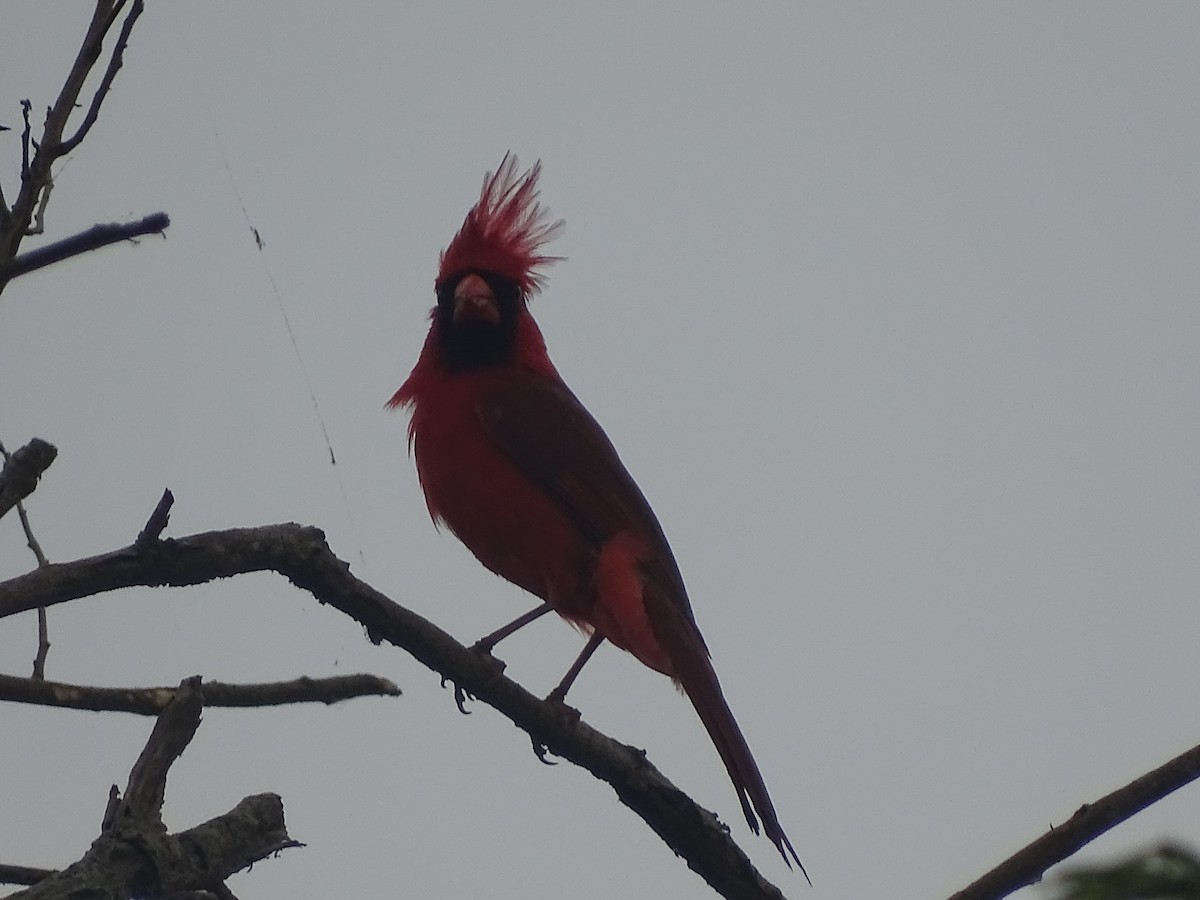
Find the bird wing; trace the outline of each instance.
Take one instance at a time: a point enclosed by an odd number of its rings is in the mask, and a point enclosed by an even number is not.
[[[665,589],[654,593],[668,600],[672,608],[667,618],[675,619],[681,611],[698,638],[699,634],[679,569],[660,525],[642,491],[626,469],[606,433],[568,387],[559,379],[517,369],[496,380],[479,400],[478,413],[486,433],[500,451],[524,476],[543,491],[599,552],[609,540],[622,532],[631,532],[644,540],[651,550],[643,564],[643,577]]]

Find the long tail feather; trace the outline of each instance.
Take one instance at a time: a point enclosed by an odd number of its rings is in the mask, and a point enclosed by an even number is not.
[[[759,820],[766,835],[774,844],[790,868],[793,860],[811,884],[804,866],[781,826],[763,778],[750,749],[723,695],[715,670],[705,656],[697,655],[684,670],[676,673],[680,683],[698,713],[726,768],[738,795],[749,826],[757,835],[760,831]]]

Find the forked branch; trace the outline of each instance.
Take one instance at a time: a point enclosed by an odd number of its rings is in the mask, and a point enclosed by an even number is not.
[[[96,0],[94,12],[77,56],[57,98],[47,111],[40,140],[33,139],[29,118],[32,105],[27,99],[23,104],[25,127],[22,143],[21,187],[9,209],[0,191],[0,293],[13,277],[26,271],[37,258],[27,259],[14,270],[20,245],[27,235],[40,232],[46,204],[53,186],[53,164],[76,148],[96,122],[101,108],[123,63],[124,54],[134,25],[144,9],[144,0]],[[79,105],[80,95],[89,76],[103,55],[105,40],[123,14],[124,18],[99,84],[75,133],[64,140],[68,120]]]
[[[215,890],[232,874],[283,849],[301,846],[287,834],[280,797],[270,793],[246,797],[231,811],[184,832],[168,834],[160,816],[168,770],[190,742],[198,727],[203,703],[200,678],[185,679],[156,722],[148,742],[131,771],[124,798],[113,788],[100,835],[82,858],[64,870],[47,874],[28,889],[10,896],[10,900],[60,900],[80,896],[120,899],[136,897],[165,898],[192,891]],[[10,877],[34,875],[34,870],[5,867]]]
[[[779,898],[783,895],[758,872],[718,820],[667,780],[646,758],[644,752],[611,739],[564,711],[562,706],[544,702],[502,674],[503,665],[495,659],[472,652],[437,627],[350,574],[349,565],[333,555],[319,529],[288,524],[198,534],[184,538],[141,542],[108,554],[42,568],[0,584],[0,617],[125,587],[193,585],[249,572],[276,571],[318,599],[359,621],[376,642],[387,641],[406,650],[427,667],[498,710],[553,753],[588,770],[611,787],[685,862],[723,896],[733,898]]]

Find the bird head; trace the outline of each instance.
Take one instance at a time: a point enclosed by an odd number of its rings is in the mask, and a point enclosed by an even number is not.
[[[543,267],[560,259],[542,254],[538,250],[563,228],[563,220],[553,219],[538,201],[539,163],[520,175],[516,156],[508,152],[496,172],[486,174],[480,197],[443,253],[435,285],[437,304],[431,314],[433,323],[412,373],[387,403],[389,409],[417,404],[442,378],[512,363],[547,376],[557,377],[541,335],[525,305],[544,285]],[[417,422],[410,422],[410,441]]]
[[[517,157],[508,152],[496,172],[486,174],[479,199],[466,216],[463,225],[442,254],[435,286],[438,304],[433,313],[443,363],[450,369],[477,368],[505,360],[513,346],[521,318],[526,315],[526,301],[544,286],[544,267],[560,258],[541,254],[538,249],[555,237],[564,225],[540,205],[538,185],[540,163],[519,175]]]

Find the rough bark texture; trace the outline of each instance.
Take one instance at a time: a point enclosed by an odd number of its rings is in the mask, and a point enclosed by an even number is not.
[[[148,742],[132,770],[123,800],[114,787],[99,836],[80,860],[63,870],[52,873],[29,888],[11,896],[9,900],[122,900],[135,897],[164,898],[184,892],[216,889],[228,876],[282,849],[298,846],[287,834],[281,800],[277,795],[266,793],[246,797],[229,812],[179,834],[169,835],[160,817],[168,770],[192,739],[199,724],[203,698],[199,677],[185,679],[155,724]]]

